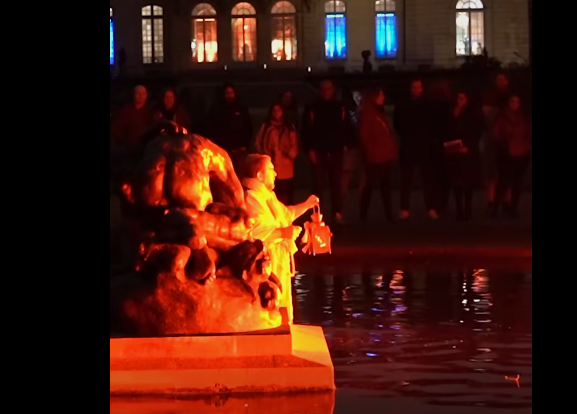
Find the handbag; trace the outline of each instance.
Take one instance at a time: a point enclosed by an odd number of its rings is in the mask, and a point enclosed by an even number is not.
[[[332,233],[330,229],[322,220],[322,216],[319,205],[318,206],[313,207],[313,213],[311,216],[311,221],[304,224],[305,233],[302,239],[304,246],[302,250],[304,253],[314,255],[326,253],[331,253],[331,241]]]

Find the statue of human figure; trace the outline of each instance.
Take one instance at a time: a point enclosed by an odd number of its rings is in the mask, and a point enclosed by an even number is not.
[[[253,220],[252,234],[254,238],[263,241],[269,257],[273,272],[281,282],[282,291],[279,306],[287,308],[289,323],[293,323],[293,313],[291,287],[291,278],[295,275],[294,254],[298,250],[295,241],[302,231],[302,227],[293,225],[294,221],[310,209],[319,205],[319,197],[312,195],[303,203],[292,206],[286,206],[278,200],[273,190],[276,176],[273,164],[269,155],[252,154],[247,157],[245,165],[245,178],[241,181],[245,191],[245,200],[247,213]]]

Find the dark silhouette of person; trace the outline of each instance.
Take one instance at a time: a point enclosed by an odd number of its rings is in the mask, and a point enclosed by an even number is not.
[[[386,96],[381,88],[375,88],[368,93],[360,112],[359,135],[365,172],[365,183],[361,191],[359,208],[361,223],[366,221],[373,190],[378,185],[380,192],[386,219],[390,222],[393,218],[391,187],[391,177],[392,163],[397,157],[398,146],[391,127],[387,119],[384,106]]]
[[[470,220],[472,216],[472,203],[474,187],[477,183],[480,173],[480,162],[479,145],[484,128],[484,119],[481,109],[471,102],[468,94],[462,91],[456,94],[455,102],[448,114],[447,133],[444,140],[445,158],[450,185],[455,197],[457,216],[458,220]]]
[[[335,86],[330,80],[324,80],[320,85],[320,96],[318,100],[306,108],[303,115],[301,137],[303,149],[307,154],[312,165],[313,194],[323,194],[325,175],[328,174],[331,199],[332,215],[337,222],[343,221],[342,210],[342,203],[341,184],[344,154],[353,143],[356,138],[346,106],[340,101],[335,98]]]
[[[438,218],[437,208],[438,196],[433,155],[435,148],[434,134],[432,132],[432,115],[431,106],[423,95],[423,84],[420,78],[412,81],[410,88],[410,95],[409,99],[396,105],[394,113],[394,127],[399,137],[400,149],[401,184],[401,211],[399,217],[406,220],[410,215],[411,193],[416,172],[419,171],[423,187],[424,202],[429,215],[433,220]]]
[[[491,139],[491,145],[496,155],[498,175],[494,202],[490,209],[490,215],[495,218],[502,206],[505,214],[511,218],[516,218],[518,214],[518,206],[520,201],[524,176],[530,164],[532,145],[532,130],[530,121],[521,108],[521,100],[518,95],[514,94],[509,98],[508,105],[497,117],[493,126],[493,131]],[[511,192],[510,202],[504,202],[507,190]]]
[[[251,144],[253,136],[253,130],[252,121],[248,109],[239,99],[234,85],[230,83],[225,83],[222,89],[216,103],[211,110],[208,119],[206,131],[209,139],[229,153],[237,172],[242,171],[242,167],[247,151]]]
[[[174,122],[186,129],[189,133],[191,130],[191,122],[186,110],[180,106],[176,99],[175,91],[171,89],[165,89],[162,95],[162,103],[155,109],[154,118],[156,122],[162,119]]]

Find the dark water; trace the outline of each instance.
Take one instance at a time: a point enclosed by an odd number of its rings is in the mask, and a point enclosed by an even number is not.
[[[329,270],[295,277],[295,323],[323,325],[335,368],[336,393],[327,395],[252,399],[205,400],[201,405],[193,402],[153,406],[143,401],[139,405],[141,409],[118,408],[110,412],[163,414],[176,413],[223,413],[326,414],[333,413],[392,414],[453,414],[532,413],[532,276],[530,271],[494,271],[482,269],[468,269],[436,271],[412,266],[404,269],[341,274]]]

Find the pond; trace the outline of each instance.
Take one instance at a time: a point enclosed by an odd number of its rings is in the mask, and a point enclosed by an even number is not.
[[[335,414],[355,413],[372,414],[485,414],[503,412],[532,413],[532,269],[519,270],[456,268],[433,268],[417,265],[355,272],[326,269],[298,275],[294,282],[295,323],[323,325],[335,368],[337,391],[333,394],[294,396],[271,396],[256,398],[210,398],[199,401],[159,401],[111,402],[111,413],[158,414],[210,413]]]

